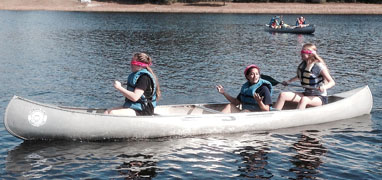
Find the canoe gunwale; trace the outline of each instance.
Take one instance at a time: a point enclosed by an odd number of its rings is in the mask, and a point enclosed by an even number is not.
[[[58,106],[56,105],[43,103],[35,101],[18,96],[14,95],[11,100],[15,99],[19,99],[35,105],[67,112],[74,113],[84,114],[88,115],[90,114],[100,116],[105,116],[109,117],[111,116],[120,117],[137,118],[141,119],[142,118],[152,118],[157,116],[162,117],[168,117],[191,116],[201,116],[199,115],[191,115],[193,114],[185,115],[168,115],[156,114],[152,116],[136,116],[114,115],[107,115],[100,113],[96,113],[93,111],[103,111],[107,109],[101,108],[90,108],[82,107],[62,106]],[[204,106],[213,105],[225,105],[229,103],[210,103],[208,104],[183,104],[165,105],[161,105],[157,107],[182,107],[191,106],[195,108],[199,108],[211,112],[207,114],[203,114],[203,116],[223,114],[224,115],[228,115],[221,112]],[[265,114],[273,112],[281,112],[279,111],[260,111],[256,112],[243,112],[239,114]],[[335,102],[340,101],[346,98],[347,97],[342,97],[334,95],[329,96],[329,98],[336,98]],[[284,109],[286,110],[281,110],[284,111],[298,111],[298,109]],[[5,113],[5,118],[7,115],[7,111],[8,107],[7,106]],[[314,108],[319,108],[317,107],[314,107],[305,109],[306,110]],[[233,114],[237,114],[235,113],[230,113]],[[328,105],[332,103],[327,104]]]
[[[36,105],[54,109],[62,111],[71,112],[69,113],[91,114],[99,116],[106,116],[110,117],[111,116],[119,117],[138,118],[136,117],[143,118],[152,118],[156,116],[160,116],[163,117],[164,115],[162,115],[156,114],[158,115],[148,116],[131,116],[111,115],[107,115],[100,113],[93,113],[93,110],[94,111],[105,110],[107,109],[99,108],[89,108],[81,107],[63,106],[59,106],[50,104],[42,103],[24,98],[19,96],[14,95],[11,100],[15,99],[19,99]],[[222,114],[222,113],[210,108],[204,107],[206,105],[215,105],[228,104],[226,103],[212,103],[210,104],[184,104],[166,105],[162,105],[157,107],[171,107],[194,106],[197,108],[199,108],[207,110],[212,110],[211,112],[217,113],[212,115]],[[329,96],[329,98],[339,98],[334,102],[338,102],[344,100],[348,97],[353,95],[352,93],[347,93],[347,92],[351,92],[347,90],[346,94],[342,95],[344,93],[340,93],[334,94]],[[260,114],[274,112],[281,112],[279,111],[265,111],[261,112],[243,112],[239,114]],[[187,116],[194,116],[192,115],[166,115],[164,116],[168,117]],[[285,110],[281,110],[284,111],[298,111],[298,109],[287,109]],[[324,106],[320,106],[316,107],[313,107],[305,109],[306,110],[318,108]],[[6,120],[8,108],[7,106],[5,113],[5,118]],[[356,88],[358,89],[350,90],[355,91],[362,88]],[[328,103],[330,104],[328,104],[324,105],[325,107],[333,103]],[[203,116],[210,115],[212,114],[203,114]],[[368,88],[366,85],[365,87],[361,87],[363,88],[367,87]],[[92,111],[92,112],[88,112],[88,111]],[[234,114],[236,113],[231,113]]]

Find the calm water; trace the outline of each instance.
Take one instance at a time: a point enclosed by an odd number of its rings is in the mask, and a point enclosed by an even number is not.
[[[32,179],[36,178],[55,179],[121,179],[125,178],[184,179],[252,178],[265,179],[382,179],[382,74],[381,70],[382,54],[380,49],[382,42],[382,16],[368,16],[306,15],[307,21],[318,25],[314,35],[272,34],[263,31],[263,25],[269,21],[271,15],[197,14],[147,14],[11,11],[0,11],[0,169],[0,178]],[[236,95],[244,79],[242,72],[246,64],[255,63],[261,67],[262,72],[281,80],[294,76],[296,66],[300,60],[299,54],[302,44],[312,42],[318,46],[320,54],[326,61],[337,84],[329,93],[334,93],[355,88],[364,85],[370,85],[374,99],[374,105],[371,115],[326,124],[264,132],[252,132],[189,137],[177,137],[116,142],[24,142],[9,134],[2,123],[5,109],[12,96],[17,95],[38,101],[59,105],[89,107],[106,107],[119,106],[124,99],[112,86],[112,79],[124,80],[128,77],[130,56],[135,52],[144,51],[153,56],[155,72],[159,75],[163,96],[159,104],[225,102],[224,98],[215,91],[214,86],[220,82],[231,95]],[[287,23],[293,24],[296,16],[290,15],[284,17]],[[275,98],[280,91],[289,88],[277,87]]]

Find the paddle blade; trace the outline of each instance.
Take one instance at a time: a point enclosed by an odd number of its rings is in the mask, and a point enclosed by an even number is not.
[[[274,86],[275,86],[280,83],[280,82],[276,80],[270,76],[261,74],[261,78],[268,81]]]

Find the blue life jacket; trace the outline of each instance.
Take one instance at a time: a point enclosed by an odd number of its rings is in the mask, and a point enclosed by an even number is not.
[[[298,67],[297,71],[297,75],[301,82],[301,85],[304,87],[310,87],[309,89],[307,88],[304,91],[309,93],[305,95],[321,95],[322,93],[317,89],[323,82],[323,76],[321,75],[322,65],[319,63],[314,63],[313,66],[309,67],[307,67],[307,65],[306,61],[303,61]]]
[[[268,81],[263,79],[259,79],[258,83],[254,84],[251,85],[248,81],[244,84],[243,85],[239,94],[242,105],[242,109],[244,110],[245,109],[253,111],[260,110],[259,106],[257,102],[254,98],[254,95],[257,89],[263,85],[263,84],[267,86],[270,91],[270,95],[272,96],[273,89],[272,88],[272,84]]]
[[[271,24],[276,20],[274,19],[276,18],[272,17],[269,23],[269,26],[273,25]]]
[[[154,76],[146,69],[142,69],[134,73],[132,73],[128,76],[127,85],[127,90],[132,91],[135,89],[137,81],[141,75],[146,74],[150,77],[153,83],[153,89],[152,93],[149,97],[145,97],[144,93],[137,102],[134,102],[126,98],[124,106],[132,109],[141,111],[143,110],[142,105],[142,104],[151,103],[155,109],[156,105],[156,84]]]

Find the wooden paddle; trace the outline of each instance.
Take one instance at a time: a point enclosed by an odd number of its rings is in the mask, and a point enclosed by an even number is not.
[[[270,76],[261,74],[261,78],[268,81],[273,85],[271,86],[275,86],[281,83],[282,82],[277,81],[277,80]],[[315,88],[307,87],[299,85],[293,84],[288,84],[288,86],[300,87],[308,89],[317,89]]]

